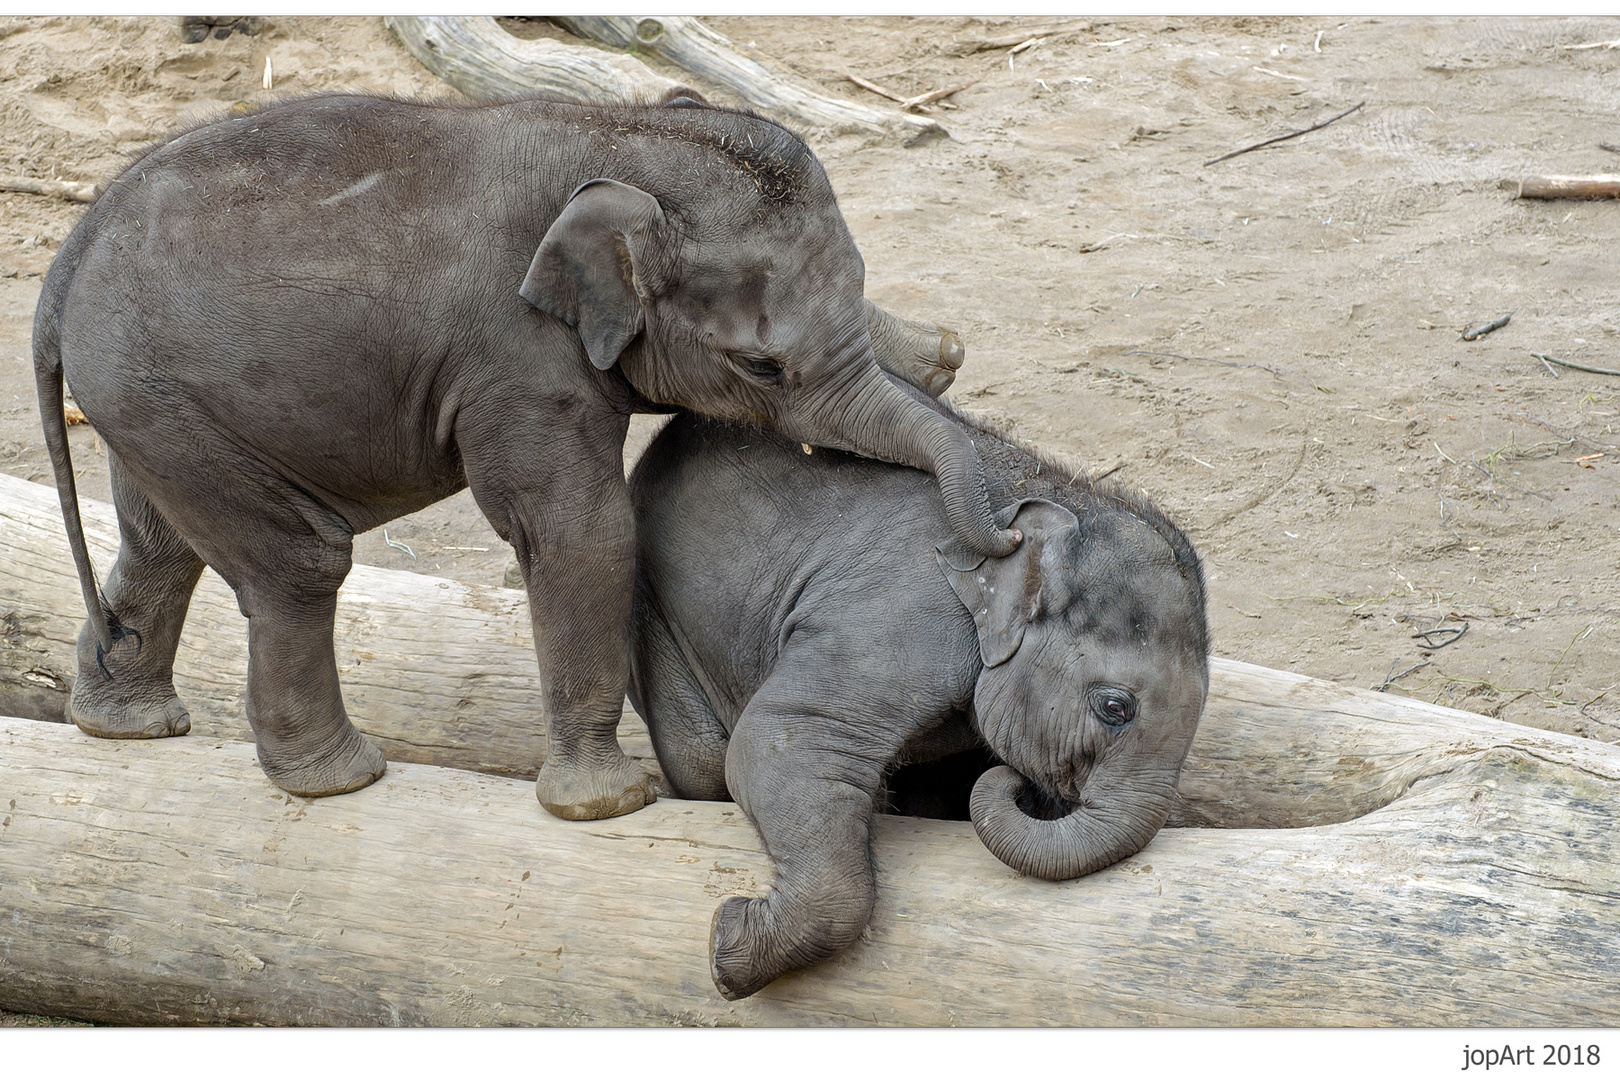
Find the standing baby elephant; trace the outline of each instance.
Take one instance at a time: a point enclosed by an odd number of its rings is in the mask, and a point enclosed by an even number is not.
[[[1051,879],[1080,877],[1140,850],[1167,819],[1208,688],[1205,598],[1200,562],[1183,534],[1140,495],[1091,483],[930,401],[944,421],[975,436],[1001,524],[1023,530],[1023,544],[1007,557],[981,557],[953,538],[928,475],[833,453],[807,456],[772,435],[680,415],[650,445],[631,478],[639,540],[630,697],[648,724],[662,769],[680,797],[736,800],[758,828],[779,875],[767,899],[728,898],[716,911],[711,931],[711,974],[726,998],[750,996],[783,973],[823,960],[855,940],[869,922],[876,892],[869,837],[874,810],[897,768],[990,752],[1000,762],[979,777],[969,804],[976,831],[993,854],[1021,872]]]
[[[155,146],[118,178],[65,241],[41,291],[34,329],[35,368],[46,435],[88,610],[69,715],[86,732],[117,739],[182,734],[190,724],[172,685],[172,661],[191,592],[205,563],[229,582],[250,625],[246,709],[266,775],[290,793],[315,796],[357,790],[382,775],[384,758],[347,719],[332,644],[336,591],[350,568],[352,536],[468,487],[498,533],[514,547],[529,592],[550,748],[536,785],[541,803],[562,818],[599,818],[633,811],[654,797],[648,779],[622,755],[614,736],[626,683],[635,526],[621,468],[629,415],[675,407],[767,425],[792,440],[920,466],[938,476],[950,521],[973,550],[1004,554],[1018,538],[995,524],[968,434],[897,390],[875,365],[861,264],[820,164],[801,140],[771,121],[682,99],[653,107],[594,107],[535,101],[467,108],[328,94],[201,126]],[[123,546],[99,596],[84,544],[60,404],[63,377],[107,445]]]

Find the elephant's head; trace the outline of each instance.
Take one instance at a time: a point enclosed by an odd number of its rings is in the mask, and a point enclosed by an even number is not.
[[[1189,543],[1155,509],[1128,496],[1094,495],[1087,498],[1081,517],[1054,502],[1031,498],[999,512],[997,522],[1019,526],[1027,539],[1008,557],[979,559],[952,542],[939,547],[940,568],[975,620],[983,665],[974,696],[977,727],[1003,764],[985,772],[974,788],[969,808],[977,832],[992,854],[1021,872],[1058,881],[1090,873],[1139,851],[1162,826],[1175,804],[1179,772],[1193,738],[1208,687],[1207,636],[1201,567]]]
[[[714,417],[763,424],[796,441],[922,468],[936,475],[953,529],[974,552],[1004,555],[1017,545],[1017,535],[994,526],[977,455],[967,432],[896,388],[875,363],[863,295],[865,268],[818,162],[799,139],[767,120],[706,108],[665,109],[670,158],[626,181],[599,177],[578,187],[539,245],[519,293],[532,304],[576,327],[590,362],[603,371],[614,366],[648,400]]]

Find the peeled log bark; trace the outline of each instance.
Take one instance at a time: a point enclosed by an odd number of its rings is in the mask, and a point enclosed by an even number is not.
[[[699,86],[720,86],[732,92],[753,108],[783,121],[838,134],[879,134],[896,138],[908,145],[945,136],[944,128],[931,119],[891,110],[881,110],[829,97],[803,78],[770,69],[743,54],[734,42],[691,17],[552,16],[553,20],[571,32],[617,48],[634,48],[647,52],[692,75]]]
[[[522,40],[504,31],[492,17],[418,17],[390,16],[383,20],[411,53],[433,73],[474,100],[535,96],[577,103],[638,103],[656,100],[677,83],[655,73],[633,57],[581,45],[572,46],[548,39]]]
[[[868,936],[825,964],[783,978],[752,999],[728,1004],[709,983],[708,919],[723,895],[761,893],[772,873],[749,822],[732,804],[662,801],[622,819],[575,824],[546,816],[523,782],[410,764],[355,794],[310,801],[284,795],[258,773],[249,745],[193,738],[147,742],[96,740],[65,726],[0,718],[0,1008],[112,1022],[376,1025],[639,1024],[1610,1026],[1620,1022],[1619,859],[1614,848],[1620,750],[1556,736],[1535,751],[1507,744],[1451,757],[1444,771],[1356,821],[1326,827],[1278,830],[1166,829],[1139,855],[1085,878],[1057,884],[1019,876],[992,859],[966,824],[885,817],[873,831],[879,895]]]
[[[1181,779],[1182,805],[1172,822],[1235,828],[1318,826],[1348,821],[1395,800],[1419,781],[1446,774],[1460,758],[1507,746],[1534,755],[1571,742],[1567,737],[1397,696],[1346,689],[1320,680],[1216,658],[1208,703]],[[546,752],[527,600],[522,593],[357,564],[339,594],[336,646],[346,705],[357,727],[376,740],[391,761],[443,765],[532,780]],[[61,722],[75,671],[75,641],[85,617],[54,489],[0,474],[0,608],[0,713]],[[246,676],[246,627],[229,589],[209,571],[193,599],[176,664],[177,689],[192,711],[193,739],[249,739],[241,698]],[[116,518],[109,504],[80,500],[91,553],[101,574],[110,568],[117,544]],[[645,726],[627,707],[619,738],[627,753],[658,776]]]

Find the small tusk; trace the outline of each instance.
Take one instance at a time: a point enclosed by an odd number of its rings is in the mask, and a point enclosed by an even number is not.
[[[811,445],[807,443],[801,443],[801,447],[806,455],[810,455],[813,453],[813,449]]]

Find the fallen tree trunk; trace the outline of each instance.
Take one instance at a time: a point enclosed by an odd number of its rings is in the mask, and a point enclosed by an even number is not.
[[[374,1025],[638,1024],[1603,1026],[1620,1023],[1616,807],[1620,805],[1620,750],[1554,736],[1538,751],[1507,745],[1454,756],[1443,772],[1355,822],[1289,830],[1166,829],[1140,854],[1079,881],[1052,883],[1016,875],[985,852],[967,824],[887,817],[874,828],[879,898],[867,936],[828,963],[783,978],[752,999],[728,1004],[711,987],[706,960],[709,917],[723,895],[762,893],[772,873],[750,824],[732,804],[661,801],[626,818],[577,824],[548,817],[521,782],[428,766],[401,765],[360,793],[312,801],[286,796],[258,774],[249,745],[190,738],[151,743],[91,739],[66,726],[0,719],[0,1008],[110,1022]]]
[[[652,102],[678,84],[652,71],[635,58],[582,45],[571,45],[548,39],[522,40],[504,31],[492,17],[419,17],[389,16],[383,20],[413,56],[437,76],[474,100],[537,96],[580,104]]]
[[[1566,742],[1565,737],[1397,696],[1351,690],[1302,676],[1219,658],[1213,662],[1210,698],[1182,776],[1179,823],[1253,829],[1322,825],[1348,821],[1389,803],[1421,780],[1446,773],[1459,758],[1506,745],[1533,755]],[[356,725],[377,741],[391,761],[442,765],[532,780],[546,750],[525,594],[357,564],[339,594],[336,646],[346,705]],[[0,474],[0,586],[0,714],[61,722],[75,671],[75,642],[85,616],[54,489]],[[208,571],[193,600],[176,665],[176,687],[192,711],[193,739],[249,739],[241,698],[246,676],[246,625],[227,586]],[[91,554],[104,574],[118,546],[115,516],[110,505],[83,498],[80,502]],[[627,707],[619,738],[628,753],[656,775],[657,765],[643,723]]]
[[[835,134],[877,134],[895,138],[908,145],[945,136],[945,131],[937,122],[921,117],[828,97],[808,81],[780,70],[774,70],[743,54],[734,42],[692,17],[552,16],[553,20],[573,33],[618,48],[632,48],[647,52],[693,76],[699,88],[719,86],[731,91],[750,106],[780,120]]]

